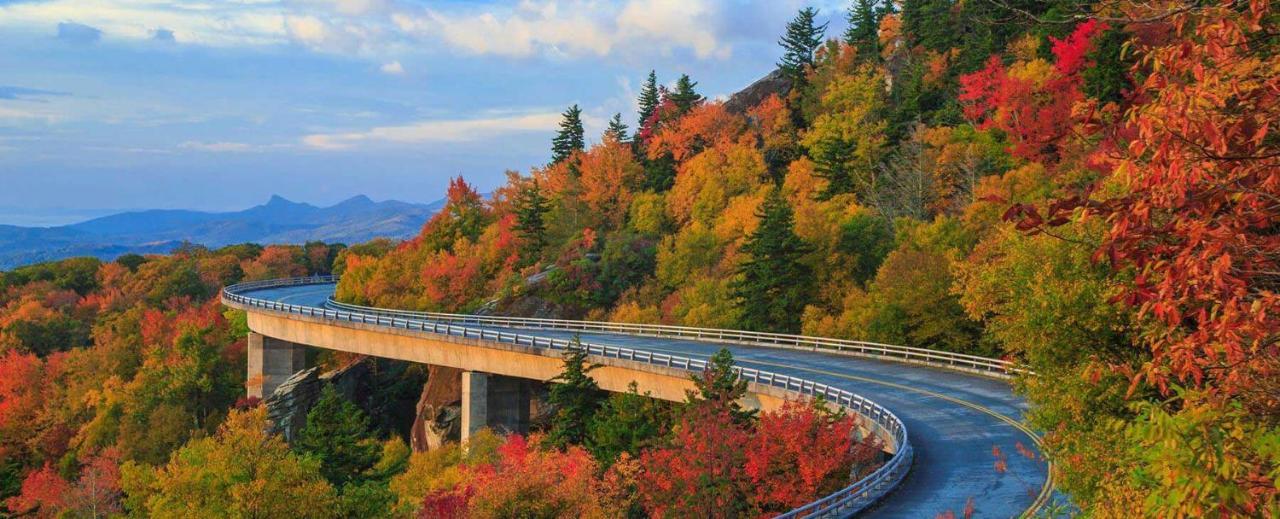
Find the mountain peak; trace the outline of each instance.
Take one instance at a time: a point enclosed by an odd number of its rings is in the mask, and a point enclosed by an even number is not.
[[[334,205],[334,207],[360,207],[372,205],[376,203],[367,196],[363,194],[358,194],[340,202]]]
[[[265,205],[270,206],[289,205],[293,205],[296,203],[284,198],[277,194],[272,194],[269,200]]]

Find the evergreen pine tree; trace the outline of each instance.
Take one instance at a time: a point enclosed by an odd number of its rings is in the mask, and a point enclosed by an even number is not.
[[[528,183],[521,187],[514,197],[513,203],[517,219],[516,223],[513,228],[524,243],[525,247],[521,254],[526,259],[537,258],[546,244],[546,228],[545,215],[549,209],[548,200],[542,193],[535,177]]]
[[[733,291],[741,310],[740,325],[745,330],[780,332],[795,332],[799,330],[801,314],[810,297],[813,282],[811,268],[801,262],[803,256],[812,249],[794,233],[793,212],[781,190],[775,187],[767,195],[757,215],[760,219],[759,227],[741,248],[749,256],[738,268],[739,278],[733,282]]]
[[[787,24],[786,34],[779,40],[779,44],[784,48],[784,53],[777,65],[787,76],[797,83],[803,82],[806,67],[812,66],[815,52],[822,43],[827,24],[817,25],[815,20],[818,13],[817,9],[807,7],[799,11],[795,19]]]
[[[595,381],[589,376],[589,372],[599,366],[587,363],[588,355],[586,349],[576,336],[564,355],[564,366],[562,372],[554,378],[547,399],[548,405],[557,410],[551,421],[545,440],[547,445],[558,448],[583,444],[587,437],[590,425],[605,396]]]
[[[687,74],[682,74],[678,80],[676,85],[674,91],[670,93],[669,98],[676,106],[680,114],[684,114],[702,102],[705,99],[694,90],[697,85]]]
[[[734,365],[732,353],[726,348],[722,348],[711,357],[705,370],[701,374],[692,376],[697,392],[687,392],[686,397],[690,412],[699,412],[697,405],[709,405],[719,409],[728,410],[736,422],[745,423],[755,418],[756,410],[743,409],[738,402],[747,392],[748,382],[741,378],[738,372],[733,369]]]
[[[565,160],[575,152],[581,151],[585,148],[584,131],[581,119],[581,109],[575,104],[564,112],[558,133],[552,140],[552,164],[557,164]]]
[[[855,0],[847,14],[848,26],[844,35],[844,40],[848,45],[857,49],[859,59],[865,61],[873,61],[879,58],[879,37],[878,33],[881,13],[875,7],[875,0]]]
[[[598,412],[591,425],[588,445],[593,457],[606,466],[613,464],[623,452],[637,457],[641,450],[650,445],[667,431],[670,425],[670,416],[668,404],[651,397],[648,393],[640,394],[634,380],[629,386],[628,392],[612,394]]]
[[[827,184],[817,196],[818,200],[829,200],[833,195],[857,192],[858,187],[853,168],[854,155],[856,150],[856,145],[853,141],[842,139],[835,139],[811,153],[816,175],[827,180]]]
[[[332,384],[326,384],[322,390],[319,398],[308,413],[306,423],[293,444],[294,450],[317,459],[321,462],[321,472],[330,482],[339,487],[356,480],[376,463],[380,455],[381,447],[369,437],[368,418],[360,408],[339,394]]]
[[[627,142],[628,136],[628,126],[622,122],[621,115],[620,113],[615,113],[614,117],[610,120],[609,124],[604,133],[604,137],[614,139],[615,141],[624,143]]]
[[[655,72],[652,69],[649,75],[641,89],[638,101],[639,108],[638,117],[638,128],[643,128],[645,124],[652,115],[660,103],[659,91]]]

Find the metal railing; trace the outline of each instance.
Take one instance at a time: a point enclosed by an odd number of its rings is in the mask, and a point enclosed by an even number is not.
[[[304,285],[333,283],[337,278],[331,276],[306,277],[250,282],[225,287],[221,294],[223,303],[233,307],[252,308],[337,321],[365,324],[562,351],[574,347],[584,347],[590,355],[638,362],[699,373],[707,368],[708,361],[621,347],[526,335],[496,330],[459,326],[435,320],[414,319],[358,310],[333,309],[304,305],[296,305],[244,295],[252,290]],[[870,474],[831,494],[778,516],[782,518],[811,517],[841,517],[855,514],[873,504],[897,486],[910,469],[913,453],[905,425],[896,415],[879,405],[852,392],[809,380],[755,369],[734,366],[734,370],[744,379],[750,382],[776,388],[798,395],[824,398],[860,415],[871,422],[894,447],[894,454],[885,463]]]
[[[821,351],[875,359],[926,365],[975,373],[998,378],[1007,378],[1030,371],[1009,361],[965,354],[870,342],[762,332],[663,325],[491,316],[386,309],[343,303],[330,297],[326,305],[335,309],[364,312],[387,316],[415,318],[464,324],[512,328],[549,329],[583,332],[598,332],[685,339],[698,341]]]

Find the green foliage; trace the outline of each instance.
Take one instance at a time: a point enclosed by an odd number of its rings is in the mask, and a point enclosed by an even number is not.
[[[876,170],[884,153],[886,123],[882,119],[880,112],[883,106],[883,89],[881,73],[869,66],[863,66],[852,74],[835,76],[821,93],[819,104],[820,112],[802,141],[815,165],[815,171],[827,181],[827,185],[817,196],[824,201],[837,194],[856,193],[862,201],[871,200],[876,188]]]
[[[395,517],[393,506],[396,500],[396,495],[383,483],[375,481],[368,481],[360,483],[350,483],[342,487],[336,503],[336,516],[351,519],[390,519]]]
[[[674,90],[670,92],[667,98],[675,105],[679,114],[684,114],[700,104],[704,101],[703,97],[694,90],[698,82],[693,82],[687,74],[682,74],[678,79]]]
[[[873,278],[887,255],[892,251],[895,245],[894,234],[891,225],[885,218],[868,212],[860,212],[847,220],[841,227],[837,251],[853,258],[851,266],[851,277],[857,283],[864,284]]]
[[[48,281],[58,288],[74,291],[80,295],[84,295],[99,287],[97,279],[97,272],[102,263],[99,259],[89,257],[79,257],[52,262],[42,263],[20,267],[8,272],[0,272],[0,289],[14,286],[18,286],[40,281]]]
[[[655,240],[632,233],[615,235],[606,243],[599,262],[599,274],[598,281],[601,289],[597,292],[596,304],[600,307],[609,307],[625,291],[640,284],[653,275],[656,267],[656,257],[657,249]]]
[[[565,111],[557,134],[552,141],[552,164],[557,164],[569,158],[573,153],[582,151],[585,146],[583,125],[581,119],[581,110],[575,103]]]
[[[669,429],[673,418],[671,406],[665,402],[653,398],[648,392],[639,394],[636,382],[632,382],[625,393],[613,393],[603,404],[592,421],[586,444],[595,459],[605,467],[611,466],[624,452],[633,458],[639,456],[642,450],[653,445],[664,436]]]
[[[54,315],[47,319],[37,320],[17,320],[3,328],[3,332],[11,337],[13,344],[21,350],[35,354],[42,357],[54,352],[90,345],[89,334],[82,321],[70,316],[62,315]]]
[[[637,103],[638,109],[638,127],[644,127],[654,113],[661,101],[657,81],[656,72],[652,69],[641,88]]]
[[[160,281],[153,286],[147,295],[148,303],[158,306],[170,299],[185,297],[195,299],[203,299],[209,296],[212,292],[208,286],[202,280],[197,266],[193,260],[182,261],[170,268]]]
[[[686,394],[687,405],[686,412],[698,414],[706,412],[728,412],[735,422],[741,424],[749,423],[756,417],[757,409],[744,409],[738,401],[747,393],[748,382],[740,377],[739,373],[735,370],[732,352],[727,348],[722,348],[708,359],[707,368],[700,374],[692,377],[697,391]],[[705,410],[699,406],[710,406]]]
[[[1133,64],[1132,51],[1125,52],[1129,34],[1120,29],[1109,29],[1094,40],[1092,49],[1086,57],[1094,64],[1082,72],[1084,80],[1083,90],[1086,95],[1103,103],[1112,102],[1119,103],[1123,101],[1125,93],[1133,90],[1133,85],[1129,75],[1129,70]]]
[[[1027,237],[1005,227],[985,238],[975,249],[973,258],[956,269],[962,304],[971,317],[984,319],[987,334],[1006,352],[1036,371],[1036,376],[1020,379],[1018,387],[1034,405],[1026,420],[1037,429],[1047,431],[1043,448],[1052,458],[1065,461],[1057,464],[1059,486],[1083,502],[1094,502],[1104,490],[1105,480],[1126,469],[1130,459],[1122,451],[1125,441],[1111,423],[1134,418],[1126,403],[1127,378],[1103,367],[1108,365],[1136,367],[1146,360],[1130,347],[1133,322],[1128,314],[1110,300],[1114,285],[1105,266],[1091,262],[1089,249],[1074,240],[1091,239],[1101,231],[1097,226],[1071,226],[1061,234],[1072,241],[1043,236]],[[1138,385],[1139,395],[1149,390]]]
[[[670,153],[663,153],[659,157],[651,159],[645,159],[643,162],[644,175],[643,188],[655,192],[664,192],[670,190],[674,184],[676,175],[675,162]]]
[[[619,142],[627,142],[628,138],[628,126],[622,122],[622,118],[620,113],[616,113],[610,120],[604,134],[605,138],[615,140]]]
[[[564,366],[561,373],[554,378],[548,393],[547,402],[550,407],[556,410],[544,440],[545,444],[551,447],[563,449],[571,445],[582,445],[588,436],[591,421],[604,399],[604,395],[595,381],[588,373],[598,365],[588,364],[588,353],[576,336],[571,346],[564,352]]]
[[[844,35],[844,42],[857,50],[859,59],[865,61],[878,61],[880,52],[879,33],[880,20],[883,12],[876,8],[876,0],[854,0],[847,13],[846,20],[848,25]]]
[[[379,458],[379,446],[369,438],[368,419],[362,410],[339,393],[332,384],[326,384],[320,393],[320,397],[308,413],[306,425],[300,430],[299,435],[292,446],[298,453],[315,458],[321,462],[321,473],[336,487],[344,487],[350,483],[361,480],[365,472],[372,468]]]
[[[513,229],[524,242],[525,247],[522,251],[522,258],[527,264],[539,257],[547,241],[546,223],[544,219],[549,207],[547,198],[543,195],[536,178],[519,189],[513,201],[517,221]]]
[[[794,332],[799,330],[801,314],[813,293],[811,269],[800,260],[813,249],[795,234],[792,209],[779,189],[775,188],[769,192],[757,215],[761,219],[759,226],[741,248],[749,256],[738,268],[739,279],[733,283],[733,293],[739,302],[741,313],[739,323],[743,329],[761,331]]]
[[[814,53],[822,43],[827,24],[817,25],[815,20],[818,13],[818,9],[807,7],[800,10],[795,18],[787,24],[785,33],[778,43],[785,50],[777,65],[796,85],[804,82],[806,70],[813,65]]]
[[[132,272],[136,272],[139,266],[148,260],[143,256],[138,254],[125,254],[116,258],[115,262],[127,268]]]

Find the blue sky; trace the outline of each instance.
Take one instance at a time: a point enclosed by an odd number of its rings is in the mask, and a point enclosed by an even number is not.
[[[97,209],[157,208],[236,209],[263,202],[272,193],[323,205],[362,193],[378,199],[428,201],[440,198],[449,177],[460,174],[485,191],[499,185],[507,168],[523,171],[547,160],[547,146],[562,109],[577,102],[586,112],[589,136],[596,136],[615,111],[634,127],[634,99],[640,83],[652,67],[664,83],[688,72],[710,98],[731,93],[770,71],[778,55],[777,36],[798,7],[815,4],[832,21],[829,35],[842,30],[842,2],[692,0],[550,1],[491,2],[366,0],[210,0],[189,2],[170,0],[0,0],[0,223],[51,223]]]

